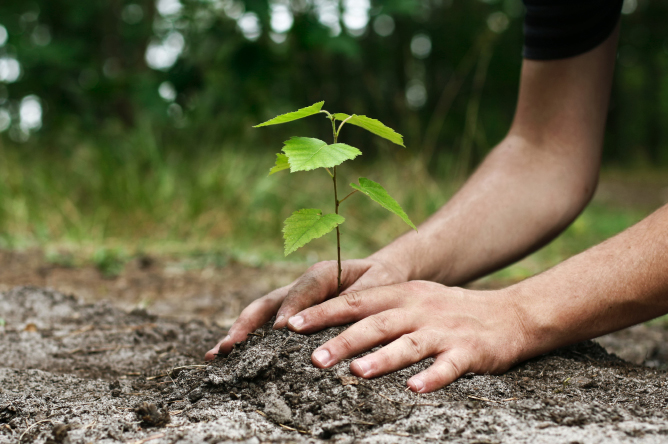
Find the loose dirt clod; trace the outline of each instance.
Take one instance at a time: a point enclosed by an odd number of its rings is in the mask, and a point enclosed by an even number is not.
[[[148,403],[144,401],[139,404],[134,410],[137,417],[145,427],[161,427],[165,426],[171,422],[171,418],[169,412],[156,406],[154,403]]]
[[[225,333],[198,323],[179,323],[136,312],[128,314],[106,304],[84,305],[62,294],[34,288],[19,288],[0,295],[0,313],[7,323],[0,331],[0,443],[26,443],[91,442],[114,443],[148,442],[156,444],[218,442],[318,442],[325,439],[344,442],[383,443],[408,442],[503,443],[624,442],[661,443],[668,434],[668,379],[664,371],[626,363],[592,342],[585,342],[530,360],[500,376],[469,374],[442,390],[424,396],[405,391],[407,378],[430,364],[430,359],[396,373],[370,380],[353,377],[348,370],[349,360],[325,371],[311,365],[310,355],[314,349],[343,330],[343,326],[304,336],[264,326],[227,356],[206,364],[200,361],[205,350]],[[33,323],[38,331],[25,331],[27,323]]]
[[[70,444],[70,440],[68,434],[71,427],[66,424],[55,424],[53,428],[51,433],[51,437],[47,438],[45,444]]]

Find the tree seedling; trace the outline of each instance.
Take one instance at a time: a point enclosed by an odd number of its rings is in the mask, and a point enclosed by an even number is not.
[[[285,220],[283,230],[286,256],[313,240],[335,230],[337,235],[337,260],[338,264],[337,297],[340,291],[342,270],[341,263],[340,232],[339,226],[346,220],[339,213],[340,204],[358,191],[364,194],[391,212],[397,215],[413,229],[418,230],[400,206],[381,185],[369,179],[360,177],[358,184],[350,183],[354,190],[339,200],[337,186],[337,166],[362,154],[360,150],[349,145],[337,142],[342,128],[347,123],[362,128],[403,147],[403,137],[379,121],[362,115],[332,114],[322,109],[324,101],[296,111],[280,115],[256,126],[260,127],[285,123],[322,113],[331,121],[334,142],[330,144],[316,138],[300,137],[293,137],[285,142],[281,153],[276,154],[276,163],[270,170],[269,175],[288,169],[293,173],[299,171],[306,171],[323,168],[333,180],[334,196],[334,214],[324,214],[320,209],[302,209],[295,212]]]

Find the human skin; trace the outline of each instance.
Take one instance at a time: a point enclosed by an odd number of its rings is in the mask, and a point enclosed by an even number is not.
[[[317,263],[296,281],[250,304],[223,340],[206,355],[207,360],[228,351],[276,313],[275,328],[287,327],[299,333],[310,333],[329,326],[357,323],[313,352],[312,362],[323,369],[381,344],[389,345],[350,364],[351,372],[365,379],[400,369],[431,355],[436,358],[433,365],[407,382],[412,391],[427,392],[444,386],[467,372],[500,373],[523,360],[564,345],[617,330],[668,312],[668,229],[668,207],[664,207],[625,232],[541,274],[505,289],[484,292],[453,288],[509,264],[543,246],[569,225],[588,203],[596,187],[617,41],[618,30],[602,44],[584,55],[556,61],[523,61],[517,110],[508,135],[501,141],[457,194],[415,232],[408,233],[365,260],[344,261],[342,297],[330,299],[336,292],[336,267],[334,262]]]

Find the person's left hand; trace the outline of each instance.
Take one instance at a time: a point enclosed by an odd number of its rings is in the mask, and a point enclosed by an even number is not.
[[[409,379],[407,387],[416,392],[430,392],[449,384],[468,372],[481,374],[503,372],[527,356],[527,339],[513,295],[506,291],[472,291],[425,281],[411,281],[404,283],[374,288],[334,298],[300,312],[289,319],[288,328],[299,333],[311,333],[327,327],[357,322],[337,337],[316,349],[312,355],[312,363],[321,368],[327,368],[344,359],[353,357],[381,344],[389,344],[373,353],[353,361],[350,365],[351,372],[360,377],[371,378],[404,368],[427,357],[435,357],[435,362],[429,368]]]

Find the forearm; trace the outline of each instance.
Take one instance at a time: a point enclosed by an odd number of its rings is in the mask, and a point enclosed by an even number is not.
[[[522,137],[511,134],[492,152],[459,192],[442,208],[418,228],[418,232],[408,233],[374,255],[386,261],[398,261],[397,266],[405,268],[408,280],[422,279],[453,285],[464,283],[515,261],[545,244],[555,236],[573,220],[589,200],[596,185],[597,165],[586,165],[585,158],[581,161],[547,148],[536,147]]]
[[[509,135],[497,146],[463,188],[448,204],[419,228],[418,233],[407,234],[373,256],[404,269],[408,279],[426,279],[449,285],[461,284],[509,264],[540,247],[554,237],[574,219],[590,199],[596,185],[615,56],[617,35],[615,33],[596,49],[577,57],[547,62],[525,60],[522,69],[518,105]]]
[[[668,206],[664,206],[644,220],[620,234],[568,260],[548,271],[524,281],[508,289],[516,303],[528,337],[525,359],[555,348],[582,340],[596,337],[668,313]]]

